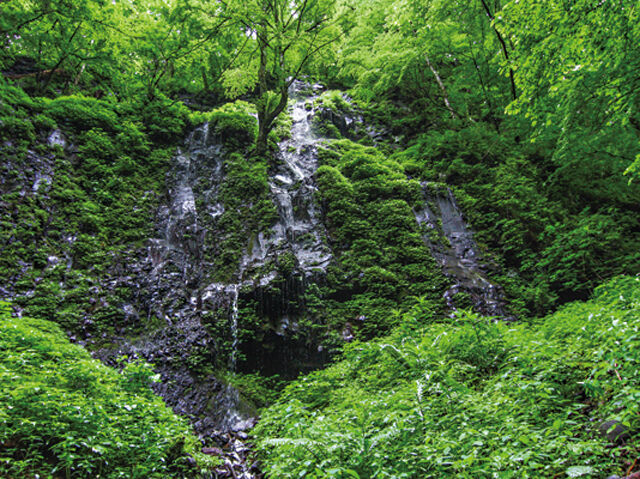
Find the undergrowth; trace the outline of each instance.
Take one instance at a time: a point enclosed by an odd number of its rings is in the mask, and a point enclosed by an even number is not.
[[[637,453],[635,439],[640,423],[640,349],[638,343],[640,324],[640,278],[620,276],[597,288],[591,301],[572,303],[532,325],[493,322],[469,312],[458,314],[455,320],[441,320],[419,307],[404,316],[400,326],[388,337],[365,343],[356,342],[346,346],[342,359],[327,369],[301,378],[287,387],[278,403],[266,410],[255,432],[258,450],[271,477],[286,478],[467,478],[604,477],[611,473],[621,474]],[[617,438],[605,437],[610,425],[617,425],[624,434]]]
[[[0,314],[0,476],[8,479],[32,477],[54,478],[176,478],[198,476],[195,463],[204,470],[214,465],[216,461],[199,452],[200,444],[185,419],[177,417],[150,388],[150,383],[156,379],[150,366],[145,363],[129,363],[120,373],[95,360],[82,348],[69,342],[57,324],[43,320],[10,317],[6,302]]]

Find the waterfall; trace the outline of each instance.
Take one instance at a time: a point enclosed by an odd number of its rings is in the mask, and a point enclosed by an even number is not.
[[[126,312],[128,318],[145,317],[154,325],[134,340],[124,334],[113,341],[118,346],[100,351],[96,356],[115,366],[117,357],[143,358],[153,364],[162,381],[153,387],[177,413],[190,417],[197,433],[221,445],[234,436],[234,443],[225,449],[225,461],[230,458],[229,471],[236,468],[233,477],[256,477],[245,469],[246,453],[237,438],[244,439],[242,431],[254,425],[257,413],[225,378],[246,366],[240,361],[241,351],[248,353],[254,345],[241,343],[243,320],[239,313],[244,296],[258,298],[258,314],[264,318],[264,333],[272,348],[255,347],[254,365],[272,364],[289,365],[292,357],[307,353],[309,346],[292,337],[297,328],[296,317],[303,299],[306,286],[323,274],[333,259],[319,207],[314,199],[317,188],[314,177],[318,165],[317,144],[325,139],[314,133],[313,119],[316,112],[314,104],[322,88],[295,81],[290,90],[292,101],[288,111],[292,121],[290,135],[280,142],[275,163],[270,166],[268,186],[278,216],[272,227],[255,232],[231,278],[222,283],[216,273],[215,260],[219,252],[218,234],[226,234],[218,219],[226,211],[220,194],[225,186],[225,162],[228,156],[214,128],[205,123],[192,131],[176,154],[166,180],[167,196],[157,211],[155,233],[132,267],[131,290],[137,292]],[[230,374],[213,374],[211,366],[225,361]],[[211,326],[217,331],[224,328],[220,337],[212,337]],[[221,344],[226,344],[226,356],[220,361]],[[313,350],[309,355],[320,357],[325,353]]]
[[[250,254],[246,254],[240,269],[258,268],[270,256],[276,256],[285,251],[290,251],[295,256],[297,270],[309,275],[315,270],[324,271],[333,258],[326,240],[326,232],[320,217],[320,211],[314,200],[314,195],[317,190],[313,176],[318,166],[317,151],[317,144],[324,139],[314,134],[312,124],[314,114],[313,102],[317,97],[317,93],[308,93],[309,85],[295,80],[290,89],[290,96],[295,100],[289,111],[292,121],[290,137],[279,142],[278,163],[269,179],[269,187],[278,212],[278,221],[269,232],[260,233],[254,242]],[[262,277],[262,285],[268,283],[272,278],[267,274]],[[316,85],[313,91],[318,92],[321,88]]]
[[[231,319],[231,325],[232,349],[230,355],[230,370],[235,372],[236,368],[236,364],[238,344],[238,305],[239,285],[232,285],[230,288],[232,294]]]
[[[508,313],[506,301],[500,287],[492,283],[487,277],[485,271],[486,267],[482,262],[482,258],[472,233],[467,226],[451,190],[445,185],[422,182],[424,202],[423,207],[414,211],[417,222],[422,230],[424,242],[428,245],[434,257],[440,264],[445,275],[453,281],[453,285],[443,294],[451,310],[456,310],[456,294],[465,292],[470,296],[475,310],[483,315],[511,319],[516,319]]]

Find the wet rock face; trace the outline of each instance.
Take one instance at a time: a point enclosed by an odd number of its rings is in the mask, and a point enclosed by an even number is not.
[[[324,136],[335,137],[335,131],[342,137],[356,141],[358,141],[368,138],[370,143],[374,145],[392,145],[398,143],[399,139],[393,135],[391,129],[387,126],[378,123],[374,124],[368,123],[365,119],[361,110],[354,106],[353,101],[347,94],[341,94],[339,103],[331,107],[321,104],[318,108],[314,109],[314,131],[320,136]]]
[[[240,294],[240,303],[254,305],[254,311],[260,319],[260,325],[253,327],[250,335],[238,343],[238,353],[243,359],[238,365],[238,372],[258,372],[267,376],[278,374],[281,378],[293,378],[302,373],[309,372],[323,366],[329,358],[326,352],[320,345],[322,339],[319,333],[314,333],[300,326],[299,319],[305,317],[307,313],[306,294],[310,285],[324,285],[325,278],[322,272],[306,275],[300,271],[295,270],[288,273],[279,273],[267,284],[259,284],[250,288],[243,288]]]
[[[223,210],[217,198],[223,179],[224,151],[206,124],[195,129],[188,137],[184,147],[174,157],[173,166],[167,177],[167,199],[158,209],[154,238],[149,239],[146,248],[137,252],[137,256],[129,258],[121,273],[128,273],[127,287],[136,292],[131,304],[124,305],[123,309],[133,322],[141,318],[146,327],[152,329],[136,339],[114,338],[117,348],[99,350],[94,354],[108,364],[114,365],[117,357],[142,358],[152,363],[162,379],[154,388],[176,412],[191,417],[196,431],[204,436],[245,427],[245,422],[256,414],[241,401],[237,392],[214,377],[211,372],[218,356],[217,342],[201,319],[204,311],[222,309],[230,316],[234,305],[233,290],[226,288],[210,288],[209,296],[203,296],[202,290],[212,279],[213,265],[206,259],[212,256],[207,249],[214,245],[204,240],[208,229]]]
[[[598,431],[601,436],[606,439],[612,444],[621,444],[628,440],[631,436],[629,428],[623,425],[620,421],[614,420],[609,420],[603,422],[598,425]]]
[[[252,234],[232,276],[222,283],[215,271],[225,205],[221,198],[226,179],[227,151],[208,123],[195,128],[175,156],[166,179],[166,193],[152,221],[155,230],[143,248],[114,253],[110,267],[88,291],[91,305],[104,306],[106,293],[124,290],[132,293],[120,304],[112,304],[122,312],[115,325],[116,337],[107,338],[114,346],[97,350],[94,355],[115,368],[120,357],[143,358],[153,364],[162,381],[153,387],[176,412],[191,418],[196,432],[218,443],[228,464],[226,477],[257,477],[245,465],[246,451],[239,433],[253,424],[257,413],[241,399],[237,391],[213,375],[214,366],[241,371],[257,371],[289,377],[321,367],[328,358],[318,339],[299,326],[306,312],[305,295],[311,285],[323,284],[328,266],[334,261],[316,194],[315,174],[318,166],[318,144],[326,139],[314,124],[315,117],[332,124],[344,137],[357,138],[367,135],[375,142],[386,135],[366,126],[355,109],[336,111],[314,105],[323,88],[295,81],[290,93],[294,102],[289,111],[292,118],[291,135],[280,143],[275,165],[270,168],[267,188],[278,215],[272,225]],[[450,191],[435,192],[425,185],[425,207],[415,212],[418,223],[423,227],[425,241],[454,285],[446,292],[452,308],[457,307],[458,293],[467,293],[478,311],[491,316],[508,316],[501,290],[486,278],[487,269]],[[0,193],[16,191],[23,197],[47,197],[54,176],[55,156],[29,150],[25,165],[7,165],[16,174],[0,176]],[[65,249],[40,259],[42,268],[63,267],[71,271],[75,266],[71,251],[77,239],[76,232],[63,232]],[[94,313],[90,312],[83,318],[78,334],[82,345],[93,346]],[[70,158],[76,151],[61,131],[55,130],[41,141],[63,148]],[[345,343],[354,339],[354,325],[346,323],[341,336]],[[337,291],[335,300],[347,299],[353,291]],[[17,266],[17,278],[32,265],[24,263]],[[11,297],[10,285],[0,285],[1,295]],[[246,321],[243,312],[251,309],[253,323]],[[243,328],[252,332],[251,338],[242,337]],[[138,337],[126,336],[137,329]]]
[[[459,303],[460,293],[466,294],[470,299],[474,310],[483,315],[510,320],[515,319],[509,312],[505,298],[501,288],[490,281],[486,275],[489,269],[483,261],[472,233],[467,226],[450,189],[439,185],[423,183],[424,207],[413,211],[422,230],[425,243],[429,246],[433,255],[440,264],[445,275],[452,280],[453,284],[444,294],[450,308],[454,310],[461,306]]]
[[[187,140],[185,148],[176,154],[173,167],[167,178],[167,202],[159,208],[156,224],[157,237],[149,240],[147,266],[151,268],[148,275],[143,274],[141,280],[150,296],[146,305],[148,313],[171,322],[177,317],[193,313],[189,303],[193,291],[199,288],[205,279],[206,273],[214,267],[206,261],[211,245],[205,242],[208,224],[224,211],[217,199],[223,178],[223,158],[222,149],[206,123],[193,131]],[[196,208],[196,193],[203,206]]]
[[[16,240],[15,229],[21,225],[28,227],[32,226],[27,219],[21,216],[14,200],[6,200],[9,194],[17,194],[20,198],[17,203],[33,199],[46,206],[50,193],[55,173],[55,155],[51,152],[41,153],[38,148],[27,150],[24,159],[17,160],[11,153],[2,159],[0,179],[0,213],[4,221],[13,225],[9,228],[15,231],[9,234],[7,240],[11,243]],[[26,257],[12,268],[12,276],[10,280],[0,285],[0,298],[13,300],[16,296],[15,284],[34,266],[40,268],[55,266],[61,259],[54,256]],[[49,145],[57,144],[66,147],[66,139],[60,130],[56,130],[51,133],[48,141]],[[12,151],[14,146],[10,140],[0,145],[0,150]],[[54,213],[50,207],[45,210],[49,215]],[[19,315],[22,310],[16,308]],[[33,295],[31,290],[27,295]]]
[[[327,358],[308,338],[297,338],[296,318],[304,312],[304,291],[308,284],[321,280],[332,258],[319,208],[315,202],[318,137],[312,132],[313,111],[307,108],[307,99],[318,90],[301,83],[294,83],[291,96],[298,99],[289,110],[293,120],[290,137],[280,144],[277,164],[270,172],[268,185],[278,216],[272,227],[256,232],[240,261],[230,283],[222,283],[217,279],[215,263],[217,240],[221,231],[217,220],[225,211],[220,197],[225,179],[225,160],[227,153],[207,124],[195,129],[175,156],[167,180],[167,195],[157,213],[154,237],[148,240],[146,248],[132,255],[116,277],[128,277],[126,286],[137,293],[123,309],[129,320],[156,325],[137,339],[113,338],[118,347],[98,351],[95,356],[112,365],[118,356],[140,357],[153,363],[162,380],[155,388],[177,412],[191,417],[197,432],[206,436],[243,429],[249,425],[256,413],[241,400],[237,391],[215,378],[211,373],[214,364],[224,364],[231,370],[258,371],[296,376],[300,371],[318,368]],[[242,342],[240,336],[243,318],[239,313],[239,306],[253,303],[254,315],[262,323],[251,339]],[[223,339],[226,343],[224,352],[219,348]]]
[[[279,144],[279,149],[277,166],[270,172],[269,187],[278,212],[278,220],[272,229],[258,234],[250,250],[244,257],[241,267],[241,272],[260,269],[269,259],[276,260],[285,252],[292,252],[295,263],[290,266],[308,277],[315,273],[325,271],[333,258],[326,237],[326,231],[322,222],[319,208],[313,198],[317,188],[313,177],[318,166],[317,153],[317,143],[323,139],[315,134],[312,127],[313,109],[309,107],[320,88],[297,81],[291,87],[290,94],[296,101],[290,109],[292,124],[290,137]],[[271,279],[269,275],[264,275],[261,279],[261,285],[267,284]]]
[[[48,193],[53,180],[55,157],[51,154],[41,154],[28,149],[25,160],[18,165],[8,162],[3,165],[8,174],[0,175],[0,193],[3,194],[16,191],[19,186],[19,193],[21,197],[30,196],[42,196],[46,197]],[[58,135],[59,141],[64,141],[60,131],[56,130],[51,136]]]

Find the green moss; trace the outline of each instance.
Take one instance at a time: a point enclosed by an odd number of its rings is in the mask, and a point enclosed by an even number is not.
[[[291,251],[286,251],[278,256],[276,260],[277,268],[282,276],[287,277],[292,274],[296,266],[297,262],[295,255]]]
[[[230,281],[232,276],[237,270],[240,259],[248,245],[247,238],[271,227],[277,219],[277,213],[274,205],[270,197],[267,172],[267,162],[259,157],[247,158],[240,153],[235,152],[227,155],[224,162],[225,174],[220,193],[220,200],[224,206],[224,213],[216,220],[216,228],[206,239],[211,245],[211,261],[216,265],[215,274],[220,281]]]
[[[243,398],[258,408],[263,408],[275,403],[280,392],[284,387],[286,383],[277,375],[268,377],[254,373],[250,374],[227,374],[226,379],[232,385],[239,390]]]
[[[254,117],[255,113],[255,107],[248,103],[243,101],[238,101],[231,103],[227,103],[220,107],[204,114],[200,112],[191,114],[191,122],[195,124],[206,122],[210,123],[209,129],[225,144],[233,148],[246,148],[252,146],[257,134],[257,119]]]
[[[385,157],[377,149],[364,147],[347,140],[331,142],[320,154],[323,165],[319,167],[316,176],[319,189],[318,198],[325,208],[330,240],[339,264],[329,270],[325,289],[328,321],[334,327],[341,329],[346,321],[353,321],[360,337],[372,337],[388,330],[394,324],[387,312],[398,307],[406,310],[413,302],[413,297],[426,295],[442,308],[441,296],[446,284],[439,268],[422,239],[411,208],[422,196],[418,182],[405,178],[400,164]]]
[[[22,148],[4,146],[0,148],[0,157],[6,165],[21,165],[12,173],[7,171],[8,188],[0,208],[5,227],[0,237],[3,253],[0,263],[0,280],[14,285],[18,303],[34,316],[60,321],[64,316],[67,330],[77,331],[86,315],[93,319],[92,333],[95,339],[119,326],[124,316],[119,309],[128,293],[124,291],[108,292],[100,286],[105,274],[122,251],[139,248],[152,232],[154,216],[175,145],[151,148],[153,131],[163,131],[163,145],[173,130],[176,139],[183,140],[183,130],[187,122],[180,107],[166,105],[161,97],[156,102],[160,107],[149,104],[107,102],[80,96],[61,97],[54,99],[32,99],[20,93],[21,89],[0,85],[0,96],[11,103],[2,103],[2,108],[24,123],[34,118],[32,133],[23,136],[20,142],[39,154],[53,172],[51,186],[42,181],[38,193],[22,195],[21,188],[31,189],[33,163]],[[48,146],[44,140],[56,122],[60,124],[69,143],[74,145],[76,152]],[[167,107],[162,112],[163,127],[150,117],[155,108],[159,112],[163,104]],[[58,266],[47,266],[48,255],[58,257]],[[99,297],[105,300],[93,305],[89,299]],[[27,265],[22,273],[19,264]]]
[[[322,137],[328,138],[337,139],[341,138],[342,136],[338,128],[332,123],[317,115],[312,118],[312,125],[316,134]]]
[[[314,104],[314,108],[326,108],[335,111],[345,111],[351,109],[351,105],[344,99],[343,92],[338,90],[329,90],[323,93],[319,97],[315,99]]]
[[[276,120],[272,131],[270,135],[274,143],[278,143],[286,139],[290,138],[291,134],[291,129],[293,122],[293,120],[286,109],[285,111],[278,116]]]
[[[47,99],[43,100],[43,113],[56,120],[57,124],[78,130],[83,130],[93,128],[100,128],[110,131],[116,131],[118,127],[118,117],[113,104],[91,97],[80,95],[62,96],[51,100]]]

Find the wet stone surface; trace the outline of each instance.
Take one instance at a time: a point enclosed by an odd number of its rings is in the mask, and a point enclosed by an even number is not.
[[[131,253],[113,272],[113,281],[135,292],[129,304],[123,305],[123,313],[132,323],[145,319],[156,326],[136,338],[120,337],[111,338],[114,346],[96,351],[94,355],[109,365],[116,366],[120,357],[142,358],[152,363],[161,378],[154,388],[176,412],[191,418],[195,431],[202,437],[208,452],[222,457],[225,463],[213,477],[253,478],[262,477],[250,460],[245,431],[256,423],[256,411],[240,398],[238,391],[208,372],[206,366],[216,362],[220,353],[217,339],[212,336],[204,318],[211,312],[226,322],[231,350],[227,361],[229,370],[236,370],[239,347],[238,303],[244,296],[258,303],[258,313],[272,324],[273,335],[269,337],[277,352],[276,357],[261,353],[259,344],[246,345],[245,350],[257,350],[255,357],[248,357],[247,364],[256,365],[271,361],[276,369],[299,363],[295,357],[306,355],[297,344],[292,344],[288,334],[295,332],[295,315],[300,311],[287,306],[303,295],[305,286],[321,279],[332,258],[319,208],[314,201],[316,186],[313,177],[317,168],[317,143],[322,140],[312,130],[313,111],[306,102],[320,91],[301,83],[294,83],[291,93],[296,100],[290,109],[293,122],[290,136],[279,145],[278,161],[268,179],[271,196],[279,215],[273,228],[258,232],[242,258],[230,284],[215,281],[215,266],[209,261],[214,255],[215,242],[205,240],[208,235],[216,235],[216,220],[225,211],[219,197],[225,177],[225,151],[207,123],[195,129],[175,156],[167,180],[167,195],[157,212],[154,237],[148,239],[146,248]],[[294,262],[286,279],[275,269],[284,253],[290,254]],[[269,292],[271,283],[277,280],[285,287],[275,296]],[[324,355],[308,355],[315,368],[325,360]]]
[[[93,349],[97,341],[109,345],[94,352],[95,357],[117,368],[121,357],[151,361],[161,378],[154,388],[176,412],[190,418],[209,453],[221,456],[225,464],[211,477],[262,478],[251,458],[245,431],[255,425],[256,412],[235,389],[212,374],[210,366],[223,360],[229,370],[244,368],[289,376],[320,367],[328,358],[316,345],[291,339],[299,333],[298,319],[304,312],[304,292],[309,285],[323,283],[327,268],[334,260],[319,206],[314,199],[317,189],[314,178],[318,163],[317,148],[324,139],[312,120],[319,115],[337,127],[342,136],[367,135],[374,140],[386,134],[366,127],[357,112],[333,112],[313,105],[323,88],[295,81],[290,92],[293,103],[289,110],[292,120],[291,135],[280,143],[276,163],[269,172],[268,188],[278,216],[273,227],[256,233],[227,284],[216,278],[214,262],[219,219],[225,211],[220,195],[225,178],[225,149],[207,123],[195,128],[175,156],[166,179],[166,193],[153,219],[154,231],[143,247],[113,254],[111,267],[89,291],[89,303],[104,307],[107,295],[122,289],[132,293],[119,307],[121,314],[114,337],[94,338],[94,318],[87,313],[70,339]],[[414,212],[425,241],[453,284],[445,295],[454,310],[458,293],[467,293],[477,311],[488,316],[509,317],[502,291],[487,278],[488,270],[450,190],[436,190],[424,184],[424,207]],[[22,197],[47,197],[54,176],[55,155],[29,151],[24,165],[7,165],[10,170],[20,171],[20,177],[0,177],[0,194],[17,190]],[[62,240],[65,250],[44,256],[42,268],[75,268],[72,252],[78,234],[65,231]],[[255,303],[256,315],[264,321],[264,329],[243,344],[240,333],[242,318],[239,312],[241,304]],[[60,129],[49,133],[46,143],[62,148],[72,157],[75,150]],[[211,314],[224,329],[231,352],[221,350],[219,337],[213,337],[210,327]],[[15,282],[33,265],[17,264]],[[0,294],[13,298],[12,283],[0,286]],[[343,341],[353,340],[353,330],[347,324],[342,333]],[[283,257],[292,258],[286,275],[280,269]]]
[[[451,190],[441,185],[435,185],[423,182],[424,207],[414,210],[415,218],[423,232],[423,239],[442,268],[443,273],[454,283],[445,293],[445,298],[449,307],[453,310],[457,310],[456,297],[459,293],[465,293],[470,297],[474,310],[482,315],[508,320],[515,319],[510,313],[501,287],[491,282],[487,277],[488,267],[484,261],[474,240],[472,231],[468,228]]]

